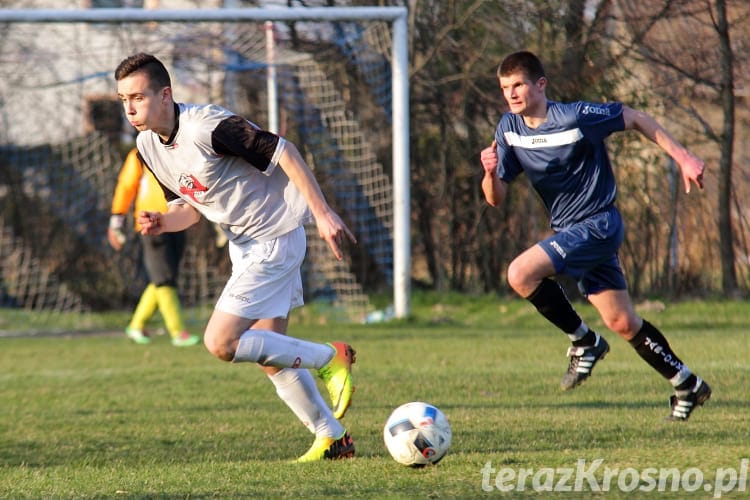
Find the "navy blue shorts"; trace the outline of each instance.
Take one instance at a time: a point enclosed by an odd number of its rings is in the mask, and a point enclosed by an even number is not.
[[[614,206],[558,232],[539,243],[552,260],[556,273],[567,275],[577,280],[580,291],[585,295],[593,294],[605,290],[625,290],[627,286],[617,253],[624,238],[624,226],[619,212]]]

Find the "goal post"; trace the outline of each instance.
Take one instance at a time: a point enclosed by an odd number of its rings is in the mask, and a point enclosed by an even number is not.
[[[200,23],[211,22],[230,23],[278,21],[282,22],[305,21],[384,21],[390,23],[392,40],[390,61],[391,79],[391,114],[392,118],[391,135],[393,202],[393,267],[392,271],[394,312],[395,317],[404,318],[410,314],[410,280],[411,270],[409,152],[409,111],[407,7],[317,7],[305,8],[291,7],[282,8],[141,9],[125,8],[69,9],[0,9],[0,23],[132,23],[187,22]]]

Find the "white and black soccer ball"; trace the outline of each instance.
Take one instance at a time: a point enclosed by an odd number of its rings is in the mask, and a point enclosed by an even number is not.
[[[422,402],[409,402],[398,407],[391,413],[384,427],[384,441],[387,449],[395,461],[406,466],[419,467],[438,463],[446,454],[451,444],[452,433],[450,425],[443,412],[433,405]]]

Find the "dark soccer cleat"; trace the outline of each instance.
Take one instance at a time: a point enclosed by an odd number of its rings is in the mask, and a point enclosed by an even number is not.
[[[573,346],[569,348],[566,355],[570,358],[570,362],[567,372],[563,377],[560,384],[562,390],[569,390],[574,388],[579,385],[589,377],[596,363],[600,360],[604,358],[609,351],[609,346],[606,340],[598,334],[596,334],[596,340],[594,345],[585,347]]]
[[[686,421],[690,416],[692,412],[697,406],[701,406],[711,397],[712,391],[708,384],[703,381],[700,377],[697,377],[697,382],[693,389],[686,394],[677,393],[670,397],[671,412],[666,418],[666,420],[673,421]]]

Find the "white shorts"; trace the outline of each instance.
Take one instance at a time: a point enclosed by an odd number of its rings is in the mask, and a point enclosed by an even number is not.
[[[306,252],[306,237],[304,227],[300,227],[271,241],[255,242],[241,246],[229,244],[229,252],[232,263],[232,274],[216,304],[215,309],[228,313],[250,319],[286,318],[292,308],[304,305],[302,281],[300,268]]]

